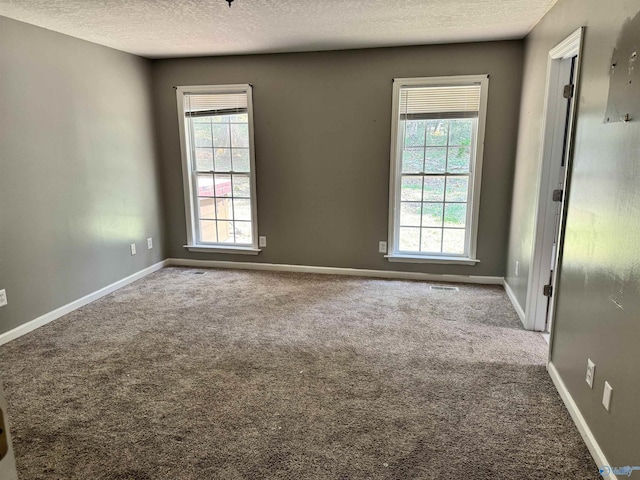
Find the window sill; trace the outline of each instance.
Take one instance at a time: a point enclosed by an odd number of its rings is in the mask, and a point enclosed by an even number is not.
[[[205,245],[183,245],[188,250],[194,252],[219,253],[228,254],[256,255],[257,255],[262,251],[259,248],[230,246],[228,247],[217,245],[213,246]]]
[[[389,262],[404,263],[421,263],[444,264],[474,265],[480,262],[480,260],[463,257],[428,256],[408,255],[397,254],[393,255],[385,255]]]

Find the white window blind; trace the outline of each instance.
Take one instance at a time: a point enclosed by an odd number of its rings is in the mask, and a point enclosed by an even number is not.
[[[184,94],[185,108],[185,115],[188,117],[203,116],[215,116],[242,113],[247,113],[247,93],[230,93],[226,94]]]
[[[406,120],[460,118],[474,118],[478,116],[480,105],[481,85],[477,84],[415,87],[405,87],[400,90],[400,110],[401,119]]]

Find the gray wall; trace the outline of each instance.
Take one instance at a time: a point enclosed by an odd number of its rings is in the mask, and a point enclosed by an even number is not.
[[[12,20],[0,16],[0,288],[6,288],[9,304],[0,309],[0,334],[164,259],[157,167],[153,131],[150,61]],[[131,258],[128,246],[137,241],[138,255]],[[155,249],[147,251],[145,238],[155,238]]]
[[[561,0],[527,37],[520,135],[515,183],[508,272],[512,273],[515,260],[526,266],[520,278],[508,278],[523,303],[526,293],[526,277],[532,242],[534,196],[537,186],[534,181],[538,166],[546,68],[548,51],[578,27],[586,25],[586,31],[576,133],[575,157],[568,207],[565,248],[557,297],[558,303],[551,359],[612,466],[638,465],[640,461],[640,416],[637,411],[640,394],[640,319],[640,188],[640,115],[629,123],[605,123],[612,53],[624,24],[640,10],[640,0],[605,2],[598,0]],[[611,411],[607,412],[601,404],[605,379],[614,387]],[[595,383],[592,391],[584,381],[588,356],[596,363]],[[640,113],[640,97],[629,96],[628,107]],[[636,28],[632,35],[635,39],[629,50],[640,49],[640,31]],[[627,71],[629,66],[625,61],[620,67]]]
[[[262,262],[458,274],[504,276],[520,92],[523,47],[521,41],[501,42],[311,53],[161,60],[154,62],[155,101],[157,109],[157,124],[167,209],[167,241],[169,257]],[[378,241],[387,240],[389,164],[392,81],[394,77],[438,76],[490,73],[489,98],[477,253],[482,263],[475,266],[391,264],[378,253]],[[185,250],[186,234],[178,126],[174,85],[249,83],[254,85],[255,129],[259,232],[268,237],[268,246],[258,257],[190,253]]]

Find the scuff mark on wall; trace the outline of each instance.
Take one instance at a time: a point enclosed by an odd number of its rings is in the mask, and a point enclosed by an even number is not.
[[[633,72],[634,68],[634,64],[637,58],[637,52],[634,51],[629,58],[629,76],[631,76]]]
[[[633,17],[628,19],[623,26],[617,39],[611,60],[610,80],[607,107],[605,117],[605,123],[616,122],[626,122],[640,120],[640,77],[635,68],[640,48],[640,12]],[[626,64],[627,68],[623,68]]]

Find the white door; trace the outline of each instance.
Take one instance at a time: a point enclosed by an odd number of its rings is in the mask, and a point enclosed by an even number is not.
[[[525,311],[525,327],[530,330],[552,332],[552,319],[554,307],[554,288],[558,280],[558,268],[556,263],[561,262],[563,239],[564,207],[570,182],[572,141],[576,111],[579,80],[581,46],[584,27],[581,27],[560,43],[549,52],[545,105],[544,132],[542,144],[542,160],[539,181],[539,190],[536,202],[536,217],[532,263],[529,273],[527,296]]]
[[[9,426],[6,408],[6,404],[2,389],[2,383],[0,379],[0,480],[17,480],[17,476],[15,462],[9,431]]]
[[[577,55],[562,60],[563,82],[566,82],[562,92],[563,100],[558,103],[562,111],[559,115],[562,122],[559,132],[562,132],[557,141],[557,146],[554,150],[554,156],[557,162],[557,178],[552,195],[552,200],[554,204],[555,215],[553,235],[553,243],[551,247],[551,259],[548,279],[551,289],[547,299],[545,331],[550,332],[552,319],[551,300],[551,294],[556,288],[556,265],[558,254],[558,243],[561,239],[562,215],[566,198],[566,167],[569,153],[571,130],[571,120],[574,98],[576,66]]]

